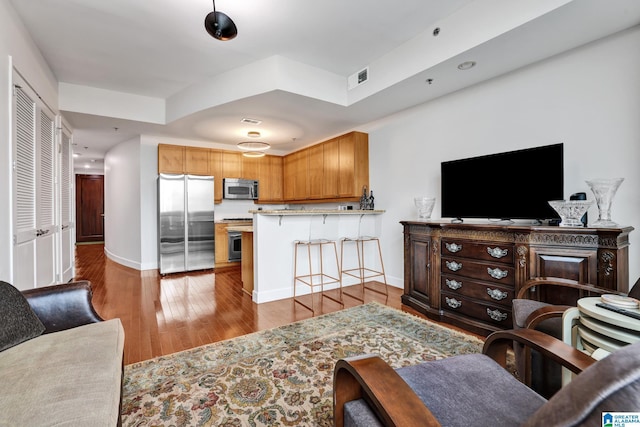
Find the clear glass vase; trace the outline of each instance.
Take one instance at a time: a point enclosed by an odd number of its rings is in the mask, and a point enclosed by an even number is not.
[[[435,204],[435,198],[423,197],[417,197],[413,200],[418,211],[418,215],[419,219],[429,219]]]
[[[619,225],[611,219],[611,205],[616,192],[624,178],[615,178],[611,179],[595,179],[586,181],[594,194],[599,211],[599,219],[590,225],[598,227],[615,227]]]

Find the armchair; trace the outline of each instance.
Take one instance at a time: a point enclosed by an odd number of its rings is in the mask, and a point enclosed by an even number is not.
[[[514,329],[535,329],[559,339],[562,339],[562,316],[565,310],[575,305],[579,298],[609,294],[619,294],[612,290],[599,288],[592,285],[562,278],[543,277],[529,280],[521,287],[512,303]],[[535,350],[530,351],[521,345],[514,343],[514,350],[517,374],[521,381],[548,399],[561,388],[561,369],[560,365],[548,359],[544,358]],[[556,305],[530,298],[539,298],[539,294],[550,295],[562,293],[566,299],[562,302],[573,305]],[[634,286],[629,295],[640,292],[640,286]]]
[[[555,426],[602,425],[602,413],[608,411],[636,411],[640,404],[640,343],[627,346],[598,362],[564,343],[539,331],[523,329],[495,332],[486,339],[482,354],[458,356],[394,370],[377,356],[369,356],[339,360],[334,371],[334,426],[441,426],[494,426],[498,425]],[[571,383],[547,400],[523,384],[505,370],[507,350],[514,340],[528,346],[557,361],[578,375]]]

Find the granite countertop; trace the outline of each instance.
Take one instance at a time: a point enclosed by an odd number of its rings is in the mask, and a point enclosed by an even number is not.
[[[349,210],[327,209],[311,209],[305,210],[283,209],[278,210],[251,210],[248,212],[252,214],[273,215],[363,215],[380,214],[385,212],[385,210]]]
[[[253,226],[246,225],[244,226],[236,225],[238,226],[231,226],[227,227],[227,231],[247,232],[253,232]]]

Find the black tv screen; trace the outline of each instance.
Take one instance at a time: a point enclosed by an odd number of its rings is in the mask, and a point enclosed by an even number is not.
[[[441,216],[457,218],[516,219],[526,219],[541,220],[558,218],[557,213],[546,203],[551,200],[562,200],[564,196],[563,157],[563,143],[551,145],[457,160],[441,162]]]

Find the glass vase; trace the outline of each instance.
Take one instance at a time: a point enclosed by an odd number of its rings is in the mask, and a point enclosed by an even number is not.
[[[435,204],[435,198],[423,197],[417,197],[413,199],[418,212],[418,219],[429,219]]]
[[[594,194],[599,211],[599,219],[590,225],[597,227],[615,227],[619,225],[611,219],[611,205],[616,192],[624,178],[615,178],[611,179],[595,179],[586,181]]]

